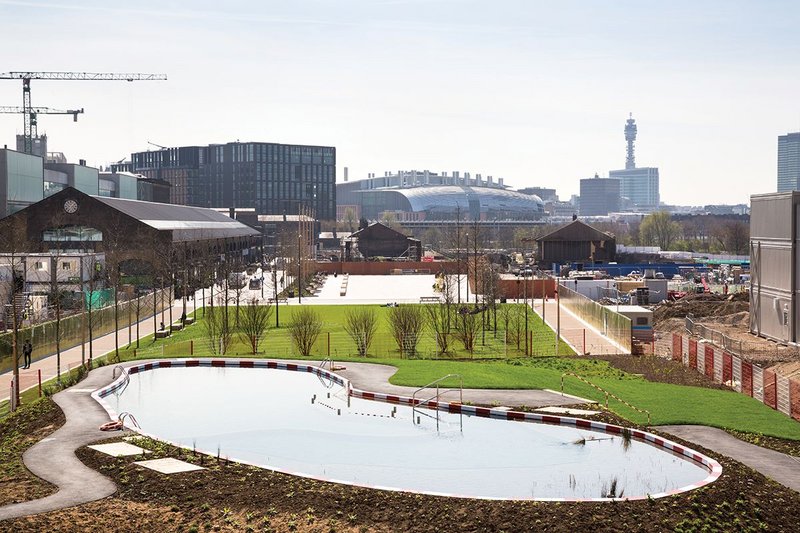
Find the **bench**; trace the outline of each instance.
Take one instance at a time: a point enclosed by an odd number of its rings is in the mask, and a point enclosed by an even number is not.
[[[196,320],[192,317],[186,317],[188,318],[184,319],[184,325],[187,326],[193,324],[195,321]]]
[[[183,329],[185,325],[179,322],[171,325],[170,328],[171,331],[179,331]]]
[[[419,300],[420,303],[439,303],[442,299],[438,296],[421,296]]]
[[[288,304],[288,299],[286,298],[279,298],[278,297],[277,302],[280,303]],[[274,298],[268,298],[267,302],[270,304],[274,304],[276,303],[276,299]]]
[[[157,330],[154,335],[155,335],[155,339],[160,339],[169,337],[171,332],[167,330]]]

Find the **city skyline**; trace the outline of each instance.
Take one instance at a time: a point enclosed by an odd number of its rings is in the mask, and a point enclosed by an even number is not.
[[[228,3],[224,12],[210,2],[170,3],[141,2],[130,8],[83,0],[72,2],[0,1],[0,40],[11,53],[0,71],[45,70],[167,73],[167,82],[136,83],[32,81],[32,104],[63,109],[86,108],[76,125],[66,117],[40,116],[39,132],[48,134],[51,151],[64,151],[72,162],[83,158],[93,165],[105,165],[148,148],[148,140],[168,147],[245,141],[336,146],[338,182],[346,165],[352,180],[390,169],[469,170],[500,178],[513,187],[555,187],[563,200],[579,192],[580,179],[625,167],[624,122],[632,111],[637,125],[636,164],[661,169],[661,200],[668,204],[748,203],[749,194],[775,191],[777,136],[800,130],[800,105],[795,97],[800,76],[800,44],[793,34],[800,16],[800,6],[786,2],[647,5],[633,1],[600,6],[571,1],[554,5],[530,2],[385,1]],[[0,115],[0,143],[13,147],[23,121],[18,115]],[[0,105],[21,105],[20,81],[0,82]]]

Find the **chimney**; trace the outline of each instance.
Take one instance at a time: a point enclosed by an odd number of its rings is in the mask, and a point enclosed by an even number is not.
[[[79,165],[82,166],[86,166],[86,160],[84,159],[79,159]]]
[[[344,182],[347,182],[348,180],[348,167],[344,167],[343,171],[344,175]]]

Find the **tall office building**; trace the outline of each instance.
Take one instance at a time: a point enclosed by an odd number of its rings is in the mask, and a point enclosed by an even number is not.
[[[800,190],[800,132],[790,133],[778,137],[778,156],[777,189],[778,192],[786,192],[796,190]]]
[[[620,203],[621,183],[619,179],[611,178],[600,178],[596,173],[594,178],[584,179],[580,179],[580,212],[581,216],[604,216],[620,210]]]
[[[634,142],[637,136],[637,127],[632,115],[627,119],[624,131],[626,142],[626,160],[625,169],[609,171],[609,177],[619,179],[621,187],[621,196],[629,199],[635,208],[647,210],[657,209],[660,203],[659,184],[659,172],[657,167],[635,167]]]
[[[312,209],[316,218],[322,220],[335,220],[336,207],[335,170],[335,147],[328,147],[249,142],[245,143],[235,142],[203,147],[180,147],[132,154],[132,171],[152,178],[165,180],[173,186],[170,203],[208,207],[254,208],[258,214],[299,214],[302,209]]]

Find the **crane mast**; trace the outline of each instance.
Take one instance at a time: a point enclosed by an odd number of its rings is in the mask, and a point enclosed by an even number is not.
[[[15,79],[22,80],[23,86],[23,100],[22,113],[24,117],[24,153],[32,154],[33,140],[37,136],[36,126],[36,114],[32,112],[33,108],[31,104],[31,80],[90,81],[162,81],[167,79],[166,74],[126,73],[102,73],[80,72],[57,72],[53,71],[25,72],[14,72],[0,73],[0,79]],[[77,121],[77,114],[73,115]]]

